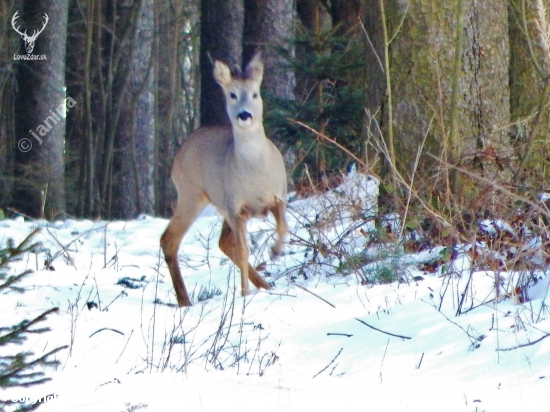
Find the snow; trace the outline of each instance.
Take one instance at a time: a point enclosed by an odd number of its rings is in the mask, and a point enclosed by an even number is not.
[[[20,284],[26,293],[5,292],[0,298],[0,325],[6,326],[31,318],[56,305],[60,313],[47,318],[51,332],[31,337],[23,347],[38,355],[65,344],[71,348],[58,353],[59,367],[46,373],[53,379],[44,385],[3,391],[2,399],[56,397],[42,404],[40,411],[217,411],[221,410],[258,411],[518,411],[545,410],[550,407],[550,338],[521,347],[550,333],[549,310],[546,303],[549,287],[548,269],[540,267],[531,273],[538,280],[528,289],[529,301],[522,304],[508,294],[521,274],[513,272],[474,271],[466,246],[453,261],[431,273],[422,272],[418,263],[437,259],[444,251],[443,246],[414,254],[392,244],[372,244],[369,234],[374,230],[378,181],[353,172],[341,187],[311,199],[294,201],[289,205],[288,218],[291,229],[284,256],[271,263],[269,253],[274,223],[271,219],[250,221],[251,264],[265,264],[264,276],[276,286],[270,291],[260,290],[245,298],[239,296],[239,273],[216,246],[222,221],[212,208],[206,209],[185,237],[180,250],[180,265],[195,306],[177,309],[171,281],[159,247],[159,239],[169,221],[147,216],[125,222],[70,220],[63,222],[25,221],[21,218],[0,221],[0,242],[23,240],[34,228],[42,228],[36,238],[43,246],[10,267],[15,274],[29,268],[35,271]],[[398,265],[401,281],[387,284],[365,284],[365,277],[388,265]],[[362,275],[345,263],[350,256],[364,258],[369,266]],[[400,232],[399,216],[393,214],[385,219],[391,230]],[[221,293],[197,302],[200,288]],[[88,309],[86,302],[95,302],[99,307]],[[480,223],[490,230],[496,223]],[[46,271],[43,262],[49,259],[51,267]]]

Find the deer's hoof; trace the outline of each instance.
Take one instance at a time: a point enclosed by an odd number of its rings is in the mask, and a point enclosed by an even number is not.
[[[181,307],[191,307],[192,305],[192,304],[188,297],[187,297],[180,299],[179,297],[178,300],[178,306]]]
[[[281,256],[283,255],[282,249],[274,246],[274,247],[271,248],[270,255],[271,260],[276,260]]]

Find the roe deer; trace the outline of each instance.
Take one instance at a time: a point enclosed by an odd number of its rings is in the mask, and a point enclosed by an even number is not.
[[[287,189],[285,169],[281,153],[265,135],[262,118],[263,106],[260,94],[260,87],[263,75],[263,63],[258,52],[242,73],[238,67],[233,70],[219,60],[214,62],[214,77],[224,91],[227,111],[232,125],[217,127],[201,127],[188,136],[176,156],[172,171],[172,179],[177,189],[178,199],[174,215],[160,241],[171,276],[179,306],[192,306],[182,278],[177,257],[179,246],[186,232],[202,210],[210,203],[215,206],[224,219],[219,242],[220,249],[234,262],[241,272],[241,289],[243,296],[249,294],[249,279],[258,288],[271,289],[269,285],[248,262],[249,252],[247,244],[246,222],[250,217],[265,216],[270,210],[276,221],[278,238],[272,249],[276,255],[281,252],[283,238],[288,229],[285,214]]]

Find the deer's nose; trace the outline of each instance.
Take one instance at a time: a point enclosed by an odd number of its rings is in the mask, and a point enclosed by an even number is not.
[[[252,119],[252,114],[247,111],[241,111],[237,116],[238,119],[242,121],[245,121],[249,119]]]

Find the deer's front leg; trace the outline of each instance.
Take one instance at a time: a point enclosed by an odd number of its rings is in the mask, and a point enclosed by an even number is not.
[[[242,296],[246,296],[250,294],[249,279],[249,263],[248,265],[249,252],[247,244],[247,233],[246,224],[247,220],[246,217],[241,214],[237,219],[236,230],[236,245],[237,265],[241,272],[241,288]]]

